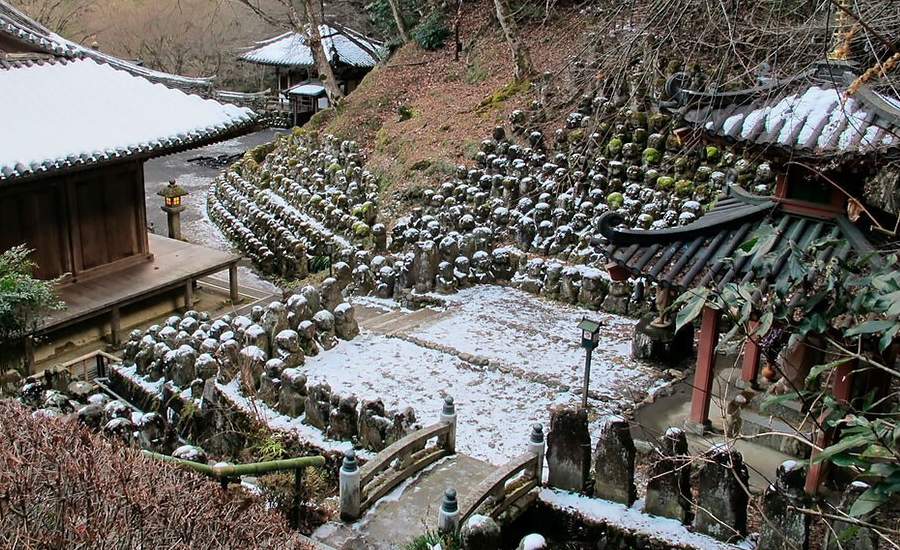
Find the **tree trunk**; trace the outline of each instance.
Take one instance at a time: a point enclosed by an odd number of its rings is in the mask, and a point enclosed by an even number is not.
[[[407,43],[409,40],[408,34],[405,23],[403,20],[399,4],[399,0],[387,0],[391,9],[399,35],[403,43]]]
[[[494,0],[498,19],[500,23],[513,56],[514,66],[514,75],[516,80],[519,81],[526,79],[532,75],[534,71],[529,51],[526,45],[522,42],[520,33],[510,9],[509,0]]]
[[[321,35],[319,29],[319,22],[312,4],[312,0],[303,0],[308,25],[307,30],[307,42],[310,49],[318,71],[319,77],[323,82],[327,95],[332,106],[336,106],[344,96],[340,89],[334,76],[332,68],[328,61]]]

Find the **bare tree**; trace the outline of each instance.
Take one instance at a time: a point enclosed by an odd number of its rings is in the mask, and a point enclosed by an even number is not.
[[[387,0],[394,18],[398,33],[404,43],[408,42],[409,38],[405,23],[403,19],[399,4],[399,0]]]
[[[335,106],[345,96],[337,84],[323,44],[319,25],[319,21],[311,0],[303,0],[303,10],[305,17],[301,15],[293,0],[275,0],[275,3],[284,8],[287,22],[273,10],[268,9],[260,4],[257,0],[231,0],[246,7],[263,20],[272,25],[303,34],[306,38],[319,76],[323,83],[330,101]]]
[[[14,0],[13,4],[30,17],[53,32],[69,37],[81,31],[80,20],[83,15],[94,7],[95,0]]]
[[[528,48],[523,42],[521,38],[520,32],[512,14],[508,0],[494,0],[498,19],[500,23],[513,56],[515,79],[519,81],[526,79],[534,73],[534,69]]]

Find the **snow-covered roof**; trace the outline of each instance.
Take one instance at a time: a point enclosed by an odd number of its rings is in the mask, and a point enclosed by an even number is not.
[[[329,64],[334,65],[338,63],[360,68],[373,67],[378,61],[378,52],[382,44],[359,33],[345,28],[339,30],[323,23],[319,28],[323,44]],[[296,67],[307,67],[315,64],[304,33],[291,31],[257,43],[239,56],[240,59],[261,64]]]
[[[318,96],[325,93],[325,89],[323,85],[307,82],[296,85],[286,90],[284,93],[289,95]]]
[[[38,24],[4,1],[0,0],[0,33],[16,41],[20,42],[40,51],[54,55],[71,56],[74,52],[74,48],[62,41],[55,40],[52,32]]]
[[[764,147],[795,156],[812,157],[854,157],[871,154],[900,154],[900,100],[877,92],[867,84],[853,86],[856,77],[849,72],[829,81],[818,77],[793,83],[785,89],[774,88],[747,100],[728,102],[712,102],[706,105],[689,105],[680,112],[685,120],[712,135],[740,145]]]
[[[69,40],[55,33],[13,7],[4,0],[0,0],[0,33],[40,51],[59,57],[87,57],[146,78],[188,91],[207,90],[211,87],[214,77],[188,77],[154,70]],[[9,65],[0,59],[0,66]]]
[[[0,69],[0,148],[0,182],[80,165],[92,164],[123,157],[143,158],[165,154],[175,149],[200,145],[254,123],[256,115],[252,110],[209,100],[155,83],[114,66],[88,58],[61,58]]]

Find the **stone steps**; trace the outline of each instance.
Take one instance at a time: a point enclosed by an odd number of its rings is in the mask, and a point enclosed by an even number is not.
[[[416,327],[425,322],[442,315],[444,313],[427,308],[423,308],[412,312],[400,310],[388,313],[374,319],[366,327],[367,329],[390,336],[395,336]]]
[[[399,318],[409,313],[402,310],[394,310],[389,312],[378,315],[367,320],[361,321],[360,325],[369,330],[376,332],[383,332],[383,328],[387,326]]]
[[[810,446],[794,439],[781,434],[796,434],[811,442],[812,436],[809,428],[802,429],[773,416],[765,416],[745,408],[740,411],[740,416],[742,423],[741,434],[752,437],[749,441],[786,453],[805,459],[808,455]]]
[[[427,308],[423,308],[412,313],[406,316],[393,325],[387,335],[396,335],[417,327],[423,323],[437,318],[443,316],[442,312],[437,311]]]

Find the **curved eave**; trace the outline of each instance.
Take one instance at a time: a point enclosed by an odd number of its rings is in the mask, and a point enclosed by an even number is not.
[[[739,200],[725,198],[711,211],[694,222],[684,226],[654,230],[617,229],[612,227],[615,222],[616,212],[605,212],[599,220],[601,233],[610,244],[618,246],[633,245],[641,245],[691,240],[697,237],[711,232],[727,230],[740,225],[763,218],[778,204],[768,200],[755,204],[747,204]]]
[[[0,186],[14,185],[63,174],[126,161],[142,161],[201,147],[248,133],[253,130],[259,121],[259,116],[255,115],[239,122],[159,139],[133,146],[68,156],[26,166],[20,163],[13,167],[6,166],[0,169]]]

